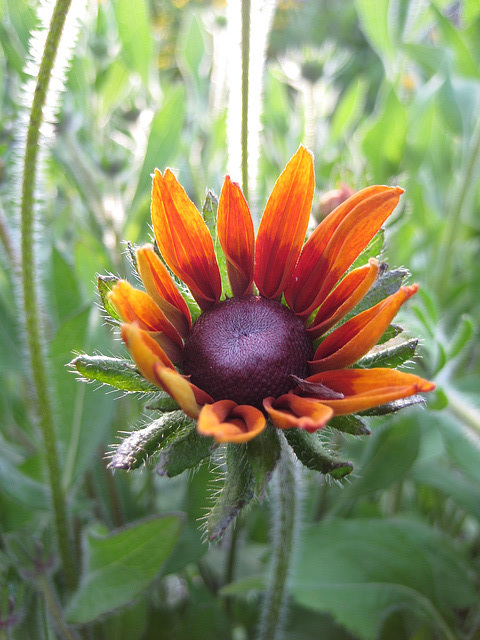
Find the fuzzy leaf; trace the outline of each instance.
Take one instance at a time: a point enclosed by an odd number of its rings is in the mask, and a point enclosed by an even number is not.
[[[348,318],[374,306],[397,291],[409,274],[408,270],[404,269],[395,269],[386,271],[380,275],[365,296],[355,308],[347,317]]]
[[[392,344],[389,342],[374,347],[358,362],[356,366],[363,368],[381,367],[394,368],[400,366],[412,358],[415,354],[419,340],[414,338],[408,340]]]
[[[337,479],[343,478],[351,473],[354,465],[350,462],[344,462],[325,451],[317,434],[311,434],[303,430],[293,428],[285,430],[285,435],[288,442],[294,451],[298,459],[308,468],[325,474],[329,474],[332,478]]]
[[[117,324],[121,322],[121,318],[120,317],[111,303],[108,298],[108,294],[119,279],[118,277],[112,275],[106,276],[99,275],[97,279],[97,283],[98,289],[101,299],[102,304],[105,310],[110,317],[115,321],[114,324]]]
[[[424,397],[420,395],[413,395],[408,397],[393,401],[377,407],[374,407],[365,411],[359,412],[359,415],[364,416],[380,416],[396,412],[405,408],[418,404],[423,404],[425,401]]]
[[[223,487],[215,498],[215,503],[207,518],[207,533],[209,541],[217,541],[223,536],[228,526],[233,520],[241,509],[247,505],[254,496],[255,478],[249,458],[246,444],[228,444],[226,450],[226,470]]]
[[[185,470],[194,468],[198,466],[202,460],[211,455],[212,452],[217,446],[212,438],[203,436],[199,434],[196,428],[196,422],[192,420],[166,438],[160,445],[161,451],[156,470],[159,475],[171,477],[181,474]]]
[[[354,262],[350,268],[349,271],[362,266],[366,264],[370,258],[378,258],[382,252],[384,244],[384,239],[385,233],[383,227],[374,237],[367,246],[360,254]]]
[[[259,499],[263,499],[266,487],[280,457],[280,443],[277,430],[268,423],[266,429],[259,435],[247,444],[248,455],[255,477],[255,494]]]
[[[96,356],[91,356],[84,354],[78,356],[71,361],[68,366],[75,368],[86,380],[94,380],[114,387],[121,390],[129,392],[158,392],[158,388],[147,381],[138,371],[131,361],[102,355]]]
[[[352,414],[345,414],[347,415],[335,416],[329,421],[328,426],[348,434],[362,436],[371,435],[371,430],[365,422],[358,415]]]
[[[402,333],[404,329],[399,325],[395,324],[391,324],[386,330],[379,340],[378,339],[377,345],[382,344]]]

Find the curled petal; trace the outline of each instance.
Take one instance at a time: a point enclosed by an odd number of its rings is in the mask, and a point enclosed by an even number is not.
[[[234,296],[241,296],[251,292],[254,274],[254,244],[255,240],[253,224],[249,209],[239,185],[231,181],[229,176],[226,176],[222,189],[219,201],[217,221],[217,229],[218,237],[226,258],[228,275]]]
[[[221,293],[221,281],[212,238],[202,217],[171,171],[167,169],[164,176],[156,168],[153,180],[151,212],[156,241],[163,257],[171,269],[190,289],[195,299],[204,311],[219,301]]]
[[[160,364],[165,367],[173,369],[173,364],[159,345],[147,332],[141,329],[136,324],[122,324],[121,331],[121,335],[130,353],[138,368],[144,377],[153,384],[159,386],[157,378],[154,372],[155,365]]]
[[[266,419],[260,410],[248,405],[237,405],[234,401],[228,400],[222,400],[214,403],[205,405],[202,409],[198,418],[197,430],[203,435],[214,437],[216,441],[220,443],[225,442],[244,443],[252,439],[265,429]]]
[[[261,295],[267,298],[274,299],[279,297],[290,279],[302,247],[307,229],[313,197],[314,185],[313,157],[302,145],[289,162],[277,181],[267,203],[257,234],[255,262],[255,281]]]
[[[183,376],[179,374],[176,370],[161,366],[159,363],[154,366],[154,374],[157,379],[157,385],[161,386],[177,403],[188,416],[195,419],[197,418],[203,405],[207,403],[212,403],[213,399],[206,393],[191,383]]]
[[[296,314],[304,316],[308,315],[321,304],[341,277],[371,240],[395,208],[403,191],[398,187],[373,186],[362,190],[351,197],[326,217],[313,233],[305,245],[285,293],[286,301]]]
[[[123,322],[129,323],[136,322],[142,330],[154,332],[162,332],[175,343],[181,347],[182,343],[181,336],[159,307],[148,294],[133,287],[125,280],[119,280],[113,287],[108,296],[111,302],[120,316]]]
[[[142,281],[147,292],[182,336],[186,336],[191,326],[191,317],[187,304],[175,285],[168,271],[154,250],[152,245],[145,245],[136,251],[136,255],[138,268]]]
[[[420,393],[424,393],[434,390],[435,384],[416,375],[386,368],[373,368],[371,369],[357,369],[335,370],[321,372],[307,378],[308,382],[318,383],[344,396],[340,399],[321,399],[322,403],[333,409],[336,416],[366,410],[396,400]]]
[[[346,276],[330,294],[321,306],[312,323],[307,330],[311,338],[314,339],[324,334],[354,308],[367,292],[375,281],[379,270],[379,266],[378,262],[375,258],[371,258],[368,264],[352,271]]]
[[[278,399],[270,398],[266,398],[263,402],[264,407],[275,426],[282,429],[286,429],[296,427],[311,433],[324,427],[330,418],[334,415],[333,410],[321,401],[310,398],[303,398],[291,393],[280,396]]]
[[[340,369],[352,365],[374,346],[382,335],[404,302],[417,292],[418,284],[410,286],[403,286],[398,291],[371,308],[352,318],[334,331],[320,344],[314,356],[314,361],[309,363],[311,372],[315,373],[332,369]]]

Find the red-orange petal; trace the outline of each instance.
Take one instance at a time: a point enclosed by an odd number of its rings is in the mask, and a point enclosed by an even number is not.
[[[309,363],[311,372],[316,373],[332,369],[339,369],[350,366],[356,362],[376,344],[404,302],[417,292],[419,286],[415,284],[410,286],[402,286],[398,291],[371,308],[352,318],[334,331],[320,344],[314,356],[314,361]]]
[[[362,190],[351,197],[326,217],[313,233],[305,245],[292,277],[285,292],[285,297],[291,309],[299,315],[306,316],[319,306],[342,276],[375,235],[396,206],[403,190],[398,187],[373,186]]]
[[[368,291],[376,279],[379,269],[378,261],[372,257],[367,264],[350,272],[327,297],[321,306],[314,319],[307,331],[312,339],[317,338],[325,333],[336,324],[350,311],[358,304]]]
[[[267,421],[261,411],[249,405],[237,405],[234,401],[228,400],[222,400],[211,404],[206,404],[202,409],[198,418],[197,428],[200,434],[207,436],[213,436],[217,442],[221,443],[225,442],[242,443],[249,441],[255,437],[264,430]]]
[[[171,269],[190,289],[194,298],[203,310],[210,308],[221,298],[221,281],[212,238],[202,217],[171,171],[167,169],[164,175],[156,168],[153,180],[151,212],[156,241],[163,257]]]
[[[324,427],[333,415],[333,410],[318,400],[309,398],[303,398],[291,393],[280,396],[278,399],[272,398],[266,398],[263,402],[264,407],[275,426],[282,429],[295,428],[299,428],[311,433]]]
[[[154,374],[157,380],[157,384],[163,388],[178,404],[183,411],[190,417],[195,419],[199,416],[202,406],[207,403],[212,403],[213,399],[206,393],[188,381],[185,377],[181,375],[175,370],[156,364],[154,367]]]
[[[333,409],[336,416],[366,410],[396,400],[420,393],[430,392],[435,389],[435,384],[416,375],[386,368],[374,368],[372,369],[357,369],[335,370],[321,372],[307,378],[309,382],[319,383],[335,391],[344,395],[344,399],[321,399],[322,403]]]
[[[219,200],[217,220],[217,229],[218,237],[226,258],[229,279],[232,289],[233,295],[238,297],[252,292],[252,288],[254,273],[254,246],[255,240],[253,223],[247,203],[238,184],[231,181],[229,176],[226,175]]]
[[[170,339],[181,347],[182,345],[182,339],[176,328],[172,325],[163,312],[148,294],[133,287],[126,280],[118,280],[108,295],[109,299],[124,322],[129,323],[136,322],[143,330],[154,332],[162,332]]]
[[[312,155],[302,145],[289,162],[278,179],[268,201],[257,233],[255,263],[255,282],[261,295],[267,298],[274,299],[279,297],[289,281],[294,269],[304,241],[310,214],[314,189],[314,175]]]
[[[137,249],[136,254],[138,269],[144,286],[147,292],[182,336],[186,337],[191,326],[191,316],[187,305],[184,299],[178,290],[167,269],[155,252],[152,245],[145,245]]]
[[[130,353],[138,368],[144,377],[153,384],[159,386],[157,377],[154,372],[155,365],[160,364],[165,367],[173,369],[173,364],[155,340],[145,331],[139,328],[137,325],[125,323],[121,328],[121,335]]]

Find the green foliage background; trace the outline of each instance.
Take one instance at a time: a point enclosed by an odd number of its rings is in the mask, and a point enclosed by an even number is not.
[[[30,33],[38,26],[34,1],[0,0],[0,223],[0,637],[21,640],[68,637],[69,629],[88,640],[254,638],[268,559],[270,516],[267,502],[254,505],[219,546],[206,545],[198,528],[219,470],[204,464],[197,472],[166,479],[150,471],[111,474],[104,454],[120,433],[148,421],[137,398],[78,383],[65,367],[74,352],[125,354],[98,311],[94,280],[97,272],[131,276],[124,241],[148,241],[150,176],[154,168],[174,167],[192,199],[200,206],[207,187],[219,192],[226,166],[226,103],[213,108],[213,41],[225,27],[223,3],[180,0],[90,0],[63,93],[55,134],[47,150],[37,242],[49,357],[64,485],[73,522],[78,576],[77,590],[68,594],[60,574],[41,438],[32,415],[31,379],[22,338],[17,278],[19,247],[14,201],[18,198],[17,145],[25,121],[23,101]],[[315,152],[316,190],[314,214],[321,194],[344,182],[356,190],[373,183],[401,184],[407,191],[386,230],[388,263],[407,267],[422,289],[401,316],[413,336],[422,338],[422,358],[412,366],[423,376],[436,381],[438,390],[426,409],[414,406],[390,418],[372,418],[369,439],[345,436],[334,443],[343,459],[353,460],[356,472],[346,485],[329,484],[321,474],[304,473],[306,522],[297,550],[285,638],[348,640],[473,640],[480,637],[480,379],[478,333],[480,298],[480,6],[477,0],[362,0],[340,3],[327,0],[279,1],[269,43],[263,110],[257,218],[279,172],[302,141]]]

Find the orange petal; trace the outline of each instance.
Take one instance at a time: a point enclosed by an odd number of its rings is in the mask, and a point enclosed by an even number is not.
[[[136,251],[136,255],[138,268],[142,281],[147,292],[182,336],[186,337],[191,326],[191,317],[187,304],[175,285],[168,271],[154,250],[152,245],[145,245]]]
[[[190,289],[196,301],[203,310],[210,308],[219,300],[221,293],[221,281],[212,238],[202,217],[171,171],[166,169],[164,176],[156,168],[153,181],[151,214],[156,240],[163,257],[171,269]]]
[[[179,333],[167,318],[163,312],[148,294],[134,288],[126,280],[119,280],[113,287],[108,295],[109,299],[124,322],[129,323],[135,322],[143,329],[147,331],[162,332],[170,339],[181,347],[182,345],[182,340]]]
[[[275,426],[282,429],[295,428],[303,429],[311,433],[324,427],[328,421],[333,415],[333,410],[318,400],[307,398],[302,398],[294,394],[290,393],[281,396],[277,399],[271,398],[266,398],[263,402],[264,407],[268,413]]]
[[[320,344],[315,354],[313,362],[309,363],[311,372],[315,373],[332,369],[339,369],[352,365],[374,346],[382,335],[404,302],[417,292],[419,286],[415,284],[407,287],[403,285],[398,291],[371,308],[352,318],[334,331]]]
[[[348,312],[354,308],[367,292],[376,279],[379,270],[379,266],[378,262],[375,258],[371,258],[368,264],[352,271],[348,274],[344,278],[326,299],[321,306],[312,323],[307,330],[312,339],[317,338],[325,333],[345,316]]]
[[[155,365],[160,364],[165,367],[173,369],[173,364],[155,340],[145,331],[141,329],[135,324],[122,324],[121,331],[121,335],[139,370],[146,379],[159,387],[157,378],[154,372]]]
[[[300,316],[308,315],[321,304],[341,277],[371,240],[395,208],[403,190],[398,187],[373,186],[362,190],[347,200],[324,219],[311,236],[305,245],[290,282],[285,292],[285,297],[291,309]]]
[[[278,298],[289,281],[301,250],[308,224],[314,192],[314,175],[312,155],[302,145],[289,162],[277,181],[267,203],[257,234],[255,264],[255,281],[262,296],[273,299]]]
[[[191,383],[184,377],[175,370],[156,364],[154,367],[154,374],[157,379],[157,385],[161,386],[177,403],[186,414],[192,418],[197,418],[203,405],[207,403],[212,403],[213,399],[202,390]]]
[[[219,240],[226,257],[228,274],[234,297],[251,293],[254,273],[254,244],[255,240],[253,223],[247,203],[238,184],[231,182],[230,177],[226,175],[219,201],[217,221],[217,231]]]
[[[435,384],[413,374],[403,372],[386,368],[374,368],[372,369],[356,369],[336,370],[321,372],[307,378],[309,382],[319,383],[335,391],[344,395],[344,399],[321,399],[322,403],[333,409],[336,416],[361,411],[422,392],[423,393],[431,391],[435,388]]]
[[[237,405],[234,401],[228,400],[223,400],[210,404],[206,404],[202,409],[198,418],[197,430],[203,435],[213,436],[218,443],[226,442],[243,443],[252,439],[265,429],[266,423],[266,419],[260,410],[248,405]]]

